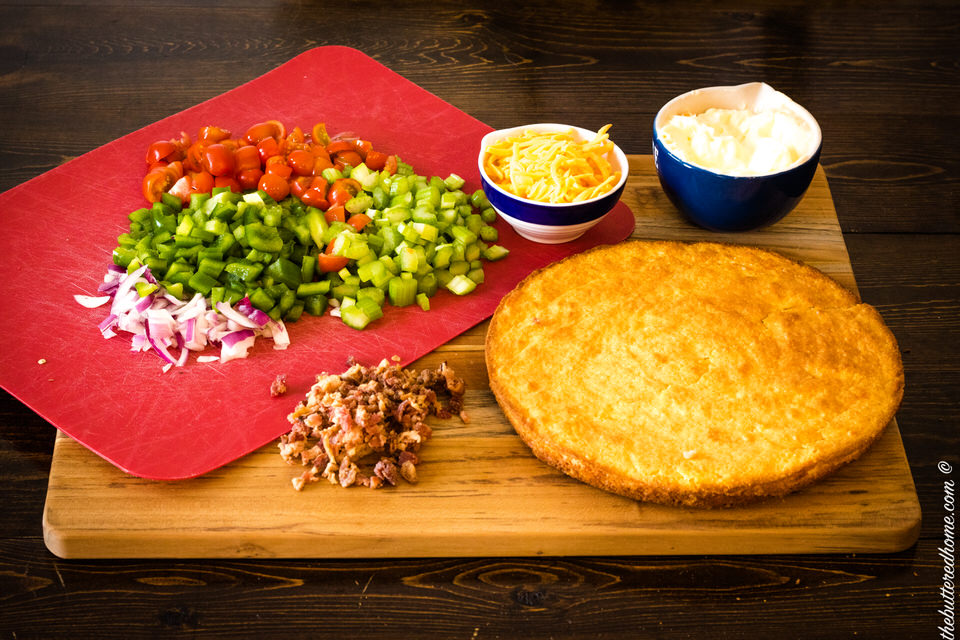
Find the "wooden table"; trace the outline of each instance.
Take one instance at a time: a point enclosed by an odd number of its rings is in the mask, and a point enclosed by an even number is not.
[[[824,167],[861,297],[878,308],[900,341],[906,372],[906,395],[897,419],[923,513],[919,542],[905,551],[888,554],[498,557],[353,560],[60,560],[45,548],[40,524],[56,434],[51,426],[4,392],[0,414],[0,629],[5,637],[269,636],[432,637],[545,637],[903,638],[939,636],[943,609],[945,481],[956,480],[958,459],[960,261],[957,206],[958,50],[955,29],[960,12],[952,3],[814,6],[758,2],[732,9],[709,3],[601,7],[584,19],[582,5],[512,3],[467,10],[454,3],[412,3],[388,9],[351,3],[327,6],[262,2],[204,8],[76,2],[57,7],[0,3],[0,117],[0,189],[8,189],[83,152],[245,82],[314,46],[337,43],[357,48],[494,128],[534,120],[616,125],[618,141],[628,154],[648,154],[652,116],[665,100],[692,87],[763,80],[788,93],[817,116],[824,131]]]

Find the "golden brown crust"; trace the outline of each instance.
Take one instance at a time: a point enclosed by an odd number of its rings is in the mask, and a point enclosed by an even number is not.
[[[814,482],[861,455],[877,440],[897,410],[903,394],[903,373],[898,346],[878,313],[820,271],[766,250],[714,243],[630,241],[577,254],[532,273],[500,302],[485,339],[490,386],[510,423],[538,458],[575,478],[613,493],[653,502],[707,507],[738,504],[769,496],[781,496]]]

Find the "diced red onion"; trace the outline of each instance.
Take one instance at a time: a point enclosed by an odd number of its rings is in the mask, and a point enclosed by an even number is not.
[[[187,342],[191,342],[194,340],[196,327],[196,318],[188,318],[182,325],[181,334]]]
[[[270,336],[274,342],[274,349],[279,350],[284,350],[289,346],[290,342],[289,335],[283,322],[270,320],[266,327],[268,327]]]
[[[110,301],[111,295],[101,296],[74,295],[74,299],[80,304],[86,308],[92,309],[103,305]]]
[[[269,316],[261,310],[254,307],[247,296],[246,296],[237,303],[236,310],[246,316],[258,326],[263,327],[271,320]]]
[[[220,358],[221,362],[227,362],[234,359],[247,357],[248,349],[253,346],[256,335],[252,330],[248,329],[232,332],[224,335],[221,342],[221,354]]]
[[[151,334],[150,322],[146,323],[146,337],[153,349],[159,354],[162,359],[171,364],[175,364],[176,362],[169,352],[164,344],[163,344]]]
[[[251,337],[255,337],[254,331],[247,329],[244,330],[236,331],[223,335],[222,342],[228,346],[232,347],[237,343],[247,339]]]
[[[266,325],[271,319],[266,313],[259,309],[254,308],[249,316],[258,326],[262,327]]]
[[[144,265],[123,277],[122,278],[114,295],[114,302],[111,311],[115,313],[120,310],[121,306],[129,305],[129,295],[136,282],[148,269],[146,265]]]
[[[101,332],[103,332],[109,329],[116,325],[118,320],[118,316],[110,313],[98,326]]]
[[[152,305],[154,303],[154,299],[152,295],[148,295],[141,298],[134,306],[135,310],[140,313],[147,311]]]
[[[291,342],[283,321],[274,321],[264,312],[254,307],[246,297],[233,307],[224,302],[217,303],[215,309],[209,309],[204,295],[197,293],[190,301],[183,301],[167,293],[162,287],[147,296],[140,296],[135,287],[138,282],[153,284],[156,280],[145,265],[129,273],[121,267],[110,265],[98,290],[103,296],[75,296],[76,301],[87,308],[97,308],[112,300],[110,312],[98,326],[104,338],[114,337],[121,331],[131,334],[131,351],[153,350],[165,361],[164,372],[174,366],[184,366],[190,351],[202,351],[210,345],[220,343],[221,356],[203,355],[197,357],[198,362],[226,361],[246,357],[258,336],[273,339],[275,349],[285,349]],[[172,347],[180,351],[175,359],[171,352]]]
[[[257,324],[253,322],[250,318],[234,309],[228,304],[224,302],[218,302],[216,305],[216,310],[221,314],[241,327],[252,329],[259,328]]]
[[[178,346],[180,350],[180,354],[176,362],[176,366],[181,367],[186,363],[189,351],[185,346],[184,341],[181,335],[177,333],[176,337]]]

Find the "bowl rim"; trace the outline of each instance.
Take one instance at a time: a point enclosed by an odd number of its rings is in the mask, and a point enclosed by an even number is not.
[[[626,183],[629,173],[629,162],[626,155],[618,145],[610,139],[614,146],[613,151],[614,156],[620,165],[620,179],[605,193],[584,201],[565,203],[553,203],[534,200],[522,197],[505,190],[496,184],[484,169],[483,162],[487,146],[493,142],[527,130],[547,132],[566,131],[572,129],[585,139],[597,135],[595,131],[572,125],[553,123],[534,123],[490,131],[481,138],[477,162],[478,167],[482,181],[506,197],[524,204],[559,209],[578,207],[599,202],[618,193]]]
[[[653,120],[653,142],[672,158],[686,167],[732,180],[753,180],[773,177],[799,169],[820,156],[823,144],[822,130],[816,118],[804,107],[785,94],[775,89],[764,82],[750,82],[737,85],[719,85],[692,89],[676,96],[665,103],[657,112]],[[776,172],[753,175],[736,175],[722,172],[694,164],[680,157],[665,144],[660,137],[661,121],[667,113],[679,103],[702,95],[721,94],[729,95],[746,94],[752,92],[764,92],[780,101],[809,125],[815,133],[816,143],[802,158],[789,167]]]

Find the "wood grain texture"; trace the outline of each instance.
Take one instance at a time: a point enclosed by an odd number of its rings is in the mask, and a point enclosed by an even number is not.
[[[56,561],[39,565],[20,565],[7,583],[17,587],[5,601],[5,611],[22,638],[29,629],[43,629],[48,637],[76,636],[123,639],[132,628],[142,637],[254,637],[289,638],[346,636],[372,638],[619,638],[650,637],[797,638],[848,637],[913,638],[918,625],[889,606],[900,599],[921,611],[936,606],[933,562],[916,561],[912,555],[861,555],[832,557],[829,566],[814,558],[800,556],[615,558],[591,557],[552,559],[525,558],[344,560],[331,562],[305,562],[301,560],[193,561]],[[2,545],[0,561],[16,565],[19,558],[37,553],[40,542]],[[928,543],[917,548],[917,554],[936,554]],[[97,616],[97,611],[111,611],[110,621]],[[813,609],[818,619],[817,629],[809,625]],[[862,594],[858,599],[845,596],[851,591]]]
[[[924,515],[919,542],[906,551],[890,554],[751,556],[499,558],[494,547],[484,559],[62,561],[48,552],[41,537],[41,518],[56,433],[52,427],[3,391],[0,400],[0,638],[260,637],[455,638],[891,638],[935,637],[941,605],[944,477],[936,468],[941,459],[960,465],[960,251],[960,194],[955,143],[960,117],[960,52],[956,35],[960,6],[952,0],[895,0],[883,3],[750,0],[735,5],[697,0],[657,3],[484,2],[468,7],[459,2],[413,0],[390,12],[375,4],[259,0],[149,3],[143,0],[66,0],[57,3],[0,0],[0,189],[7,189],[88,150],[258,76],[315,45],[352,45],[493,127],[562,118],[587,127],[613,121],[618,140],[630,154],[650,153],[650,123],[659,104],[692,87],[763,79],[794,96],[816,115],[825,133],[824,166],[862,299],[878,307],[900,342],[906,373],[906,394],[897,418]]]
[[[838,216],[853,231],[960,231],[956,207],[959,170],[956,155],[920,152],[941,145],[937,127],[956,128],[957,83],[950,2],[935,2],[922,9],[904,0],[873,8],[869,21],[855,4],[749,2],[739,6],[630,3],[576,6],[577,15],[591,14],[590,22],[568,20],[560,3],[488,3],[474,7],[445,2],[408,4],[401,19],[382,11],[365,11],[364,29],[346,30],[330,26],[350,23],[355,17],[348,5],[288,2],[190,6],[191,18],[164,31],[158,27],[172,20],[165,8],[145,6],[130,11],[120,3],[69,3],[55,11],[0,4],[0,20],[9,34],[1,42],[8,71],[0,104],[33,128],[33,137],[16,127],[0,143],[0,188],[9,187],[83,152],[260,75],[308,48],[329,43],[353,46],[494,128],[530,120],[568,122],[596,130],[616,113],[614,133],[626,153],[649,153],[651,141],[650,124],[660,104],[687,90],[720,82],[734,84],[762,78],[806,106],[822,123],[825,143],[821,162],[839,193]],[[54,122],[65,102],[84,127],[66,137]],[[109,69],[112,101],[102,102],[98,88]],[[247,22],[268,14],[270,27],[251,33]],[[183,82],[184,67],[203,78],[201,83]],[[23,73],[26,63],[43,65],[43,74]]]
[[[413,366],[432,369],[445,359],[465,380],[469,391],[464,402],[470,422],[449,421],[436,424],[434,436],[421,453],[420,483],[381,491],[315,485],[298,494],[289,483],[300,471],[281,462],[275,443],[200,478],[176,483],[158,483],[124,475],[64,435],[56,439],[44,515],[44,536],[50,550],[65,558],[146,557],[289,557],[320,558],[458,556],[485,556],[493,546],[501,556],[518,556],[813,553],[899,551],[915,543],[921,512],[895,421],[865,456],[820,483],[788,497],[730,509],[684,509],[645,504],[608,494],[571,479],[538,461],[514,433],[488,388],[481,338],[485,325],[416,362]],[[630,176],[622,198],[637,218],[634,237],[741,242],[772,248],[822,269],[855,291],[855,285],[823,171],[819,171],[800,206],[776,226],[746,234],[721,236],[688,224],[661,194],[651,156],[630,156]],[[388,515],[402,512],[406,517],[391,522]]]

